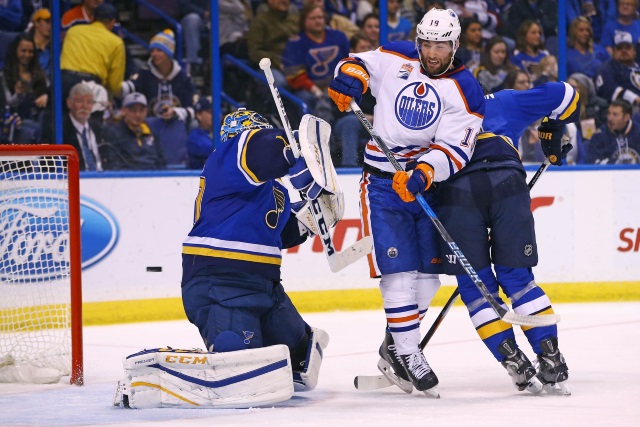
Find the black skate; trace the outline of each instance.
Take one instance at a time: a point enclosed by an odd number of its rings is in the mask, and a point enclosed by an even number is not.
[[[436,386],[438,385],[438,379],[436,375],[431,369],[422,352],[420,350],[409,355],[400,355],[402,363],[414,386],[418,391],[422,391],[429,396],[439,398],[439,392]]]
[[[383,342],[379,350],[379,354],[381,358],[378,363],[378,368],[387,379],[405,392],[410,394],[413,390],[413,386],[395,350],[395,346],[393,338],[390,332],[386,330]]]
[[[539,366],[539,371],[536,376],[541,382],[545,391],[551,394],[569,395],[571,394],[568,383],[568,368],[563,355],[559,352],[557,338],[553,337],[541,341],[540,346],[542,350],[541,354],[537,355],[537,362]]]
[[[520,391],[526,390],[532,393],[537,394],[541,392],[543,387],[541,382],[536,376],[536,370],[525,354],[521,350],[517,348],[513,339],[509,338],[501,343],[498,348],[498,352],[506,358],[501,362],[511,377],[515,387]]]

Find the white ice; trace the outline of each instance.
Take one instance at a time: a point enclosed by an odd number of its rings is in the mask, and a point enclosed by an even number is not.
[[[557,304],[554,308],[562,317],[559,327],[560,348],[565,355],[570,369],[571,396],[534,395],[516,391],[503,367],[494,360],[475,333],[463,307],[452,308],[424,353],[440,379],[440,400],[415,392],[411,396],[394,387],[370,392],[357,391],[352,384],[354,376],[360,374],[376,374],[377,350],[382,338],[384,323],[383,311],[338,312],[305,314],[308,323],[326,330],[331,338],[325,357],[318,388],[312,392],[296,394],[290,401],[273,407],[238,410],[180,409],[125,410],[112,406],[113,390],[123,373],[121,358],[142,349],[159,347],[190,348],[202,346],[197,329],[186,321],[144,323],[84,328],[85,387],[57,384],[47,386],[0,384],[0,425],[13,426],[200,426],[238,425],[344,426],[518,426],[556,427],[561,426],[640,426],[640,303],[603,303],[599,304]],[[531,359],[534,355],[521,332],[516,330],[518,342]],[[434,306],[423,323],[423,333],[430,326],[440,308]]]

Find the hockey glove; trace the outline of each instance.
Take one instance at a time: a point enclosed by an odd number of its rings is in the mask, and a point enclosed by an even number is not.
[[[323,189],[320,185],[315,182],[311,174],[303,157],[299,157],[294,165],[289,170],[289,176],[292,186],[298,191],[299,191],[303,198],[312,200],[317,198],[321,193]]]
[[[415,168],[415,169],[409,172],[403,171],[398,171],[394,174],[392,187],[404,202],[411,202],[415,200],[415,195],[419,193],[422,195],[432,184],[434,177],[434,169],[428,164],[420,161]]]
[[[541,147],[544,154],[549,160],[551,164],[559,166],[563,164],[562,160],[573,147],[569,143],[562,145],[565,127],[565,124],[556,120],[551,120],[545,117],[538,129],[538,136],[541,142]]]
[[[348,111],[351,100],[354,99],[359,103],[363,93],[367,92],[369,81],[369,75],[362,65],[356,62],[347,62],[340,67],[338,74],[331,82],[328,91],[329,95],[341,112]]]

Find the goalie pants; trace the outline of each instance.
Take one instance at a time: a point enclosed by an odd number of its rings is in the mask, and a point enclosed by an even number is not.
[[[193,277],[182,286],[183,304],[188,320],[198,328],[206,346],[210,350],[216,336],[223,331],[231,331],[244,338],[245,348],[259,348],[283,343],[290,349],[292,361],[306,356],[310,330],[285,292],[282,283],[271,281],[259,275],[224,269],[218,269],[215,274]]]
[[[530,209],[531,201],[524,173],[516,168],[479,169],[456,177],[438,187],[439,218],[461,251],[499,303],[503,303],[498,294],[499,286],[511,300],[515,313],[528,315],[553,313],[549,298],[535,282],[532,268],[538,261],[533,215]],[[447,244],[442,242],[444,273],[457,276],[459,291],[478,334],[497,360],[501,361],[504,357],[497,350],[500,343],[507,338],[515,339],[513,330],[510,325],[500,320],[484,299],[472,280],[460,265]],[[557,337],[557,326],[522,327],[524,333],[536,354],[541,353],[539,341],[551,337]]]

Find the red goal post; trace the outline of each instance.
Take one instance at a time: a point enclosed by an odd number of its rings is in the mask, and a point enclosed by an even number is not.
[[[0,291],[2,295],[0,305],[0,382],[56,383],[63,376],[69,376],[71,384],[82,385],[84,381],[83,368],[81,271],[82,267],[79,174],[79,161],[77,151],[70,145],[0,145]]]

